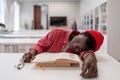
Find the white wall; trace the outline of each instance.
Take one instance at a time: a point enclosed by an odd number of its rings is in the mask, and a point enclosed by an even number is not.
[[[14,29],[12,30],[17,31],[18,31],[20,26],[19,24],[20,20],[20,2],[18,0],[14,0],[14,15],[13,20],[14,18],[14,22],[13,26],[14,24]]]
[[[0,0],[0,23],[6,24],[5,23],[5,0]]]
[[[49,17],[52,16],[67,16],[68,24],[67,26],[70,27],[73,22],[73,20],[75,17],[77,21],[78,20],[79,10],[79,5],[78,1],[64,2],[66,1],[62,2],[58,1],[59,2],[55,2],[51,1],[53,2],[41,2],[43,3],[47,5],[48,5],[49,9],[48,7],[48,13]],[[31,29],[31,27],[32,23],[31,23],[33,19],[33,5],[36,4],[41,3],[38,1],[23,1],[23,3],[21,3],[21,17],[20,15],[21,18],[20,23],[21,27],[25,27],[24,26],[25,21]]]
[[[25,22],[28,26],[32,27],[33,13],[33,3],[31,2],[27,3],[29,2],[21,2],[20,7],[20,27],[24,27],[25,26]]]
[[[78,21],[78,16],[79,16],[79,3],[78,2],[58,2],[58,3],[47,3],[49,5],[49,16],[67,16],[68,27],[70,27],[74,20],[74,17],[76,21]],[[77,23],[79,23],[77,22]]]
[[[119,5],[120,1],[120,0],[108,0],[108,33],[107,31],[108,35],[108,54],[109,54],[115,58],[115,59],[120,60],[120,8],[119,10],[120,6],[120,3]]]

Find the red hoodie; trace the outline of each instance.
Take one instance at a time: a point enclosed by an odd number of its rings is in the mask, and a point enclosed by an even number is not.
[[[69,41],[68,42],[70,34],[73,32],[77,34],[80,34],[80,32],[76,31],[72,31],[67,29],[61,28],[56,28],[51,31],[44,37],[37,42],[37,44],[36,44],[29,49],[31,50],[35,50],[39,53],[46,52],[57,52],[55,53],[60,52],[61,52],[63,48],[67,45]],[[70,49],[67,49],[66,52],[73,53],[74,53],[74,51]],[[79,55],[81,56],[82,58],[83,53]]]

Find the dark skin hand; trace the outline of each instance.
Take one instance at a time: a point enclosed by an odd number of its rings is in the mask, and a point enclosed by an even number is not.
[[[29,63],[34,59],[37,54],[37,51],[33,50],[29,52],[24,54],[22,57],[22,60],[21,58],[18,64],[19,65],[14,65],[14,67],[18,69],[22,69],[24,67],[25,63],[25,62]]]
[[[82,73],[80,75],[85,78],[94,78],[98,76],[97,62],[97,60],[94,54],[90,53],[85,53],[87,54],[83,55],[83,59],[84,59],[82,66]]]
[[[37,51],[33,50],[29,52],[24,54],[22,58],[24,61],[25,62],[29,63],[34,59],[37,54]]]

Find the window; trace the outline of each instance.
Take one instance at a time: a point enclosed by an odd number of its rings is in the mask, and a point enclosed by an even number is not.
[[[0,23],[6,24],[5,23],[5,0],[0,0]]]
[[[19,13],[20,10],[20,7],[19,2],[15,1],[14,2],[14,31],[18,31],[19,29],[19,19],[20,13],[19,15],[20,11]]]

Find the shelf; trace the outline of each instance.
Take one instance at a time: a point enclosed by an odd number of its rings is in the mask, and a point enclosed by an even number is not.
[[[89,29],[99,31],[104,34],[106,34],[107,26],[107,2],[105,2],[103,3],[98,6],[97,6],[94,8],[86,12],[83,16],[82,25],[87,29]]]

